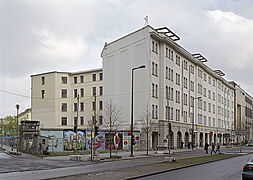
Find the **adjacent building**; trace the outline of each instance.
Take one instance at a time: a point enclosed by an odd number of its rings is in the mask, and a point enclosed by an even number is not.
[[[31,108],[29,108],[24,111],[20,113],[18,117],[19,117],[19,121],[30,120],[31,120]]]
[[[134,108],[134,126],[135,130],[142,131],[141,115],[145,112],[147,106],[152,117],[151,127],[152,135],[150,139],[152,147],[163,146],[169,146],[165,139],[169,139],[169,145],[173,148],[180,148],[190,142],[197,146],[203,147],[204,143],[227,143],[232,133],[234,126],[234,87],[223,78],[224,74],[221,70],[211,70],[206,64],[207,60],[199,53],[190,53],[177,43],[180,38],[167,27],[156,29],[150,26],[147,26],[105,45],[102,52],[104,80],[103,82],[104,90],[104,95],[103,100],[105,104],[110,101],[122,108],[123,111],[122,116],[123,121],[122,125],[122,129],[130,129],[131,99],[131,79],[134,72],[134,100],[133,104]],[[135,69],[144,64],[146,68]]]
[[[85,140],[86,130],[91,129],[91,127],[94,117],[96,117],[97,125],[102,125],[102,119],[103,101],[102,103],[103,89],[102,83],[103,79],[103,74],[102,69],[94,69],[90,70],[72,73],[68,72],[58,72],[56,71],[33,75],[31,77],[31,93],[32,121],[40,121],[41,135],[56,139],[57,144],[49,149],[53,151],[74,150],[73,140],[76,135],[74,132],[74,126],[76,126],[79,133],[78,140],[80,143],[78,149],[85,149]]]
[[[232,81],[233,82],[229,82],[233,85],[235,89],[235,130],[238,132],[235,132],[235,141],[238,142],[252,141],[253,139],[253,133],[252,120],[253,122],[252,115],[252,106],[253,98],[244,90],[236,83]]]

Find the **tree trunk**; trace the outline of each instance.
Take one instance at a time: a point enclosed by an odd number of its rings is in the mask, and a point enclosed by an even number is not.
[[[148,131],[147,134],[147,150],[146,154],[148,155]]]
[[[109,139],[110,137],[109,141],[110,139],[110,159],[111,157],[111,150],[112,152],[111,143],[112,145],[111,140],[111,129],[109,133]]]

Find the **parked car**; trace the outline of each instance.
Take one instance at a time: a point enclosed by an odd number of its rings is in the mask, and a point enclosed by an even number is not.
[[[246,164],[244,165],[242,175],[242,180],[251,179],[253,179],[253,156],[252,158],[248,160]]]
[[[252,141],[248,143],[248,146],[253,146],[253,142]]]

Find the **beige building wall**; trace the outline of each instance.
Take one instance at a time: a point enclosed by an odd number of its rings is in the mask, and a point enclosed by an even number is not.
[[[23,113],[22,111],[19,115],[19,121],[27,120],[31,120],[31,108],[30,108],[28,109],[26,109]]]
[[[73,129],[74,125],[74,119],[77,118],[77,112],[74,108],[74,104],[78,102],[74,92],[75,88],[79,97],[78,125],[78,129],[85,129],[89,128],[89,124],[94,114],[92,107],[92,102],[95,98],[94,97],[92,88],[96,86],[96,105],[97,109],[96,114],[96,118],[99,125],[101,119],[102,113],[100,109],[100,101],[102,101],[102,95],[99,91],[102,86],[102,79],[100,79],[100,75],[103,78],[102,69],[95,69],[93,70],[85,71],[73,73],[63,72],[50,72],[31,76],[32,82],[32,98],[31,102],[32,106],[32,119],[40,121],[41,125],[41,129]],[[66,112],[62,111],[62,106],[63,102],[67,104]],[[67,97],[62,97],[62,90],[67,90]],[[62,121],[62,117],[67,119],[67,123],[65,126]],[[66,84],[62,82],[63,77],[67,79],[67,83]],[[42,90],[46,91],[45,92],[45,96],[46,97],[42,98]],[[93,81],[93,74],[97,75],[96,76],[96,81]],[[81,110],[81,103],[84,103],[84,108],[85,109]],[[81,89],[84,89],[83,97],[81,97]],[[42,78],[44,78],[45,83],[42,86]],[[81,76],[83,76],[83,82],[81,82]],[[81,122],[81,118],[83,118],[83,125]],[[78,79],[75,83],[74,78]]]

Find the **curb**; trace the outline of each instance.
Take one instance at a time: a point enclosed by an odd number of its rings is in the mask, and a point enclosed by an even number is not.
[[[124,179],[127,180],[128,180],[141,178],[150,176],[159,174],[168,172],[176,170],[178,170],[186,168],[193,167],[195,166],[209,163],[223,160],[233,158],[240,156],[246,155],[248,154],[244,154],[240,155],[232,157],[228,157],[221,159],[211,161],[207,162],[206,162],[195,164],[185,166],[172,169],[169,169],[156,172],[152,173],[144,174],[145,175],[136,176],[129,178]]]

